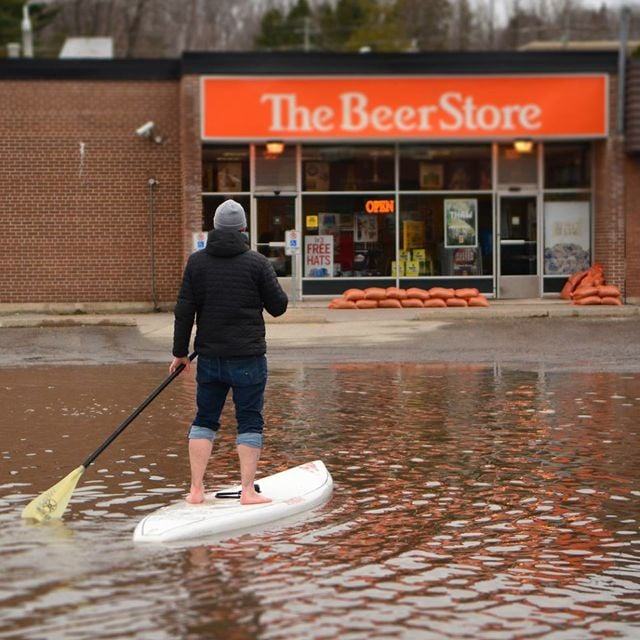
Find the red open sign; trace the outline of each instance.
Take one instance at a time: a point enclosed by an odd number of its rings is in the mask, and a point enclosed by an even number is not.
[[[365,204],[365,209],[367,213],[374,214],[385,214],[394,213],[395,209],[395,201],[392,199],[385,199],[383,200],[367,200]]]

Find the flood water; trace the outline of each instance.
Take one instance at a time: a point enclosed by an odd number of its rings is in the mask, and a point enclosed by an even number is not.
[[[135,547],[130,539],[136,522],[148,512],[183,496],[189,482],[184,435],[193,412],[194,376],[182,376],[85,473],[63,522],[37,526],[19,520],[24,504],[77,466],[165,375],[165,367],[151,365],[0,369],[0,638],[342,638],[628,638],[640,636],[640,374],[554,373],[428,365],[382,365],[298,366],[273,369],[268,389],[266,447],[260,470],[265,475],[320,457],[334,475],[335,491],[331,502],[299,522],[262,533],[180,547]],[[237,482],[232,411],[227,411],[207,478],[210,487]]]

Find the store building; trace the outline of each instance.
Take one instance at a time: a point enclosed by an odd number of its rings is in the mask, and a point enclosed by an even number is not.
[[[334,295],[354,286],[474,286],[490,296],[510,298],[556,295],[569,273],[602,261],[608,280],[624,288],[628,300],[640,302],[640,149],[636,103],[640,99],[638,62],[630,62],[623,94],[617,78],[617,54],[608,52],[497,52],[432,54],[187,54],[179,61],[117,61],[10,60],[0,61],[0,185],[3,195],[3,268],[0,278],[0,304],[143,302],[162,306],[174,301],[184,260],[211,227],[215,206],[230,196],[241,202],[249,214],[251,246],[268,256],[285,285],[305,297]],[[285,230],[297,230],[301,254],[285,255]],[[619,128],[619,94],[630,104],[626,135]]]

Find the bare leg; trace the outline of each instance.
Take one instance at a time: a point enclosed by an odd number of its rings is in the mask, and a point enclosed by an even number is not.
[[[190,492],[186,499],[190,503],[195,504],[203,502],[204,498],[204,492],[203,479],[209,457],[210,457],[213,443],[210,440],[197,438],[189,440],[189,452],[191,471],[191,485]]]
[[[261,449],[245,445],[239,444],[237,448],[240,461],[241,472],[242,492],[240,501],[242,505],[254,504],[258,504],[271,502],[271,499],[265,497],[257,493],[254,488],[254,483],[257,466],[261,451]]]

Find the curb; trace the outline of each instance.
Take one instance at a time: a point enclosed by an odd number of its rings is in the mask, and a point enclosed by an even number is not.
[[[555,304],[549,306],[527,305],[508,307],[503,305],[486,308],[455,308],[340,310],[295,308],[287,311],[284,316],[274,318],[265,314],[265,325],[326,324],[352,322],[383,322],[481,320],[497,320],[545,318],[625,318],[640,317],[640,305],[580,307],[568,304],[562,305]],[[42,315],[31,314],[23,316],[0,316],[0,328],[54,328],[87,326],[112,327],[141,327],[145,325],[144,321],[136,316],[118,315]],[[166,324],[172,324],[172,318],[167,317]],[[153,314],[138,314],[142,316],[151,318]]]
[[[67,317],[63,317],[57,318],[53,317],[37,318],[0,318],[0,328],[47,328],[70,327],[89,326],[112,327],[134,327],[138,324],[134,319],[128,318],[123,318],[119,319],[108,317],[89,318],[85,317],[77,318]]]

